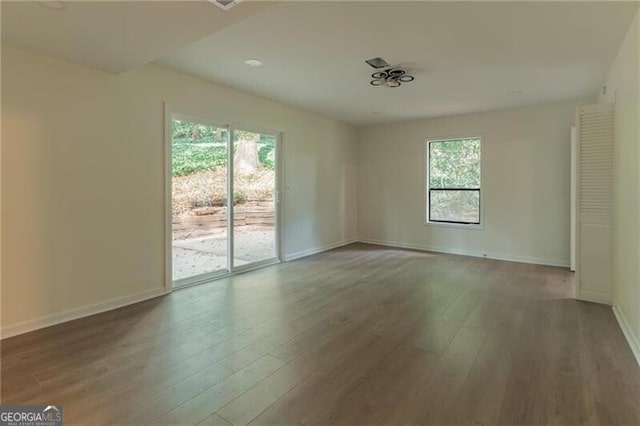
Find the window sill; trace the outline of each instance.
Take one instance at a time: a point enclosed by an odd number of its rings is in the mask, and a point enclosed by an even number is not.
[[[462,229],[473,230],[484,230],[484,224],[461,224],[455,223],[437,222],[433,222],[427,221],[423,226],[429,226],[442,227]]]

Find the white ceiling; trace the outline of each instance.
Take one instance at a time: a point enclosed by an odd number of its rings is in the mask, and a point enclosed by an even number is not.
[[[358,124],[457,114],[578,97],[595,95],[624,37],[637,7],[636,3],[578,2],[410,2],[386,1],[382,2],[293,2],[281,3],[232,25],[212,35],[161,58],[157,63],[246,91],[258,94],[353,123]],[[363,61],[380,55],[393,65],[406,64],[417,80],[398,88],[370,87],[369,76],[373,70]],[[263,67],[253,70],[242,63],[246,58],[260,58],[264,63]],[[511,91],[523,91],[522,96],[510,96]]]
[[[288,2],[280,3],[245,1],[229,11],[223,11],[205,1],[67,1],[66,11],[52,11],[32,1],[2,1],[2,41],[115,73],[119,73],[151,61],[207,79],[356,124],[360,124],[456,114],[591,95],[596,94],[636,11],[637,3],[585,2],[412,2],[390,1],[366,2]],[[380,55],[393,65],[405,64],[417,80],[396,89],[369,86],[371,69],[363,60]],[[265,64],[256,70],[243,65],[246,58],[260,58]],[[511,91],[523,91],[522,96],[509,96]]]
[[[38,51],[70,61],[116,73],[120,73],[153,60],[189,43],[202,38],[268,7],[268,3],[249,3],[225,12],[205,0],[193,1],[65,1],[66,8],[60,11],[48,9],[34,1],[2,1],[2,42]]]

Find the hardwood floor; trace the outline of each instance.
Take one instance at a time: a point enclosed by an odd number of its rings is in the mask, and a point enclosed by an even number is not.
[[[640,424],[640,371],[609,307],[573,300],[572,274],[564,269],[356,244],[303,259],[176,292],[164,297],[2,341],[2,404],[63,404],[65,424],[171,424],[238,425],[318,423],[365,424]]]

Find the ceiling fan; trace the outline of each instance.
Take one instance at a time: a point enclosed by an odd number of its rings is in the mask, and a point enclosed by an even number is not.
[[[401,67],[392,67],[383,59],[379,57],[364,61],[375,69],[387,68],[376,72],[371,75],[372,79],[369,83],[373,86],[398,87],[402,85],[402,83],[407,83],[413,81],[414,77],[408,74],[406,70]]]

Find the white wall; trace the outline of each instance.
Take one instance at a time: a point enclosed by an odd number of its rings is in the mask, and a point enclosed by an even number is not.
[[[361,130],[359,143],[358,218],[359,236],[361,240],[393,245],[545,264],[569,266],[570,180],[570,133],[577,105],[593,103],[596,99],[583,99],[468,115],[429,119],[368,127]],[[428,137],[473,136],[483,135],[482,155],[483,177],[482,181],[484,230],[476,230],[424,225],[425,208],[424,185],[424,144]]]
[[[613,253],[614,268],[613,275],[613,296],[614,310],[640,363],[640,181],[640,75],[640,41],[639,18],[637,14],[610,70],[604,83],[607,87],[607,94],[600,96],[600,102],[615,102],[615,121],[614,220]]]
[[[356,239],[357,130],[337,121],[151,65],[118,76],[2,45],[2,232],[2,329],[7,335],[160,293],[164,282],[163,161],[163,102],[201,113],[221,123],[239,123],[284,131],[285,219],[285,255],[291,257]]]

